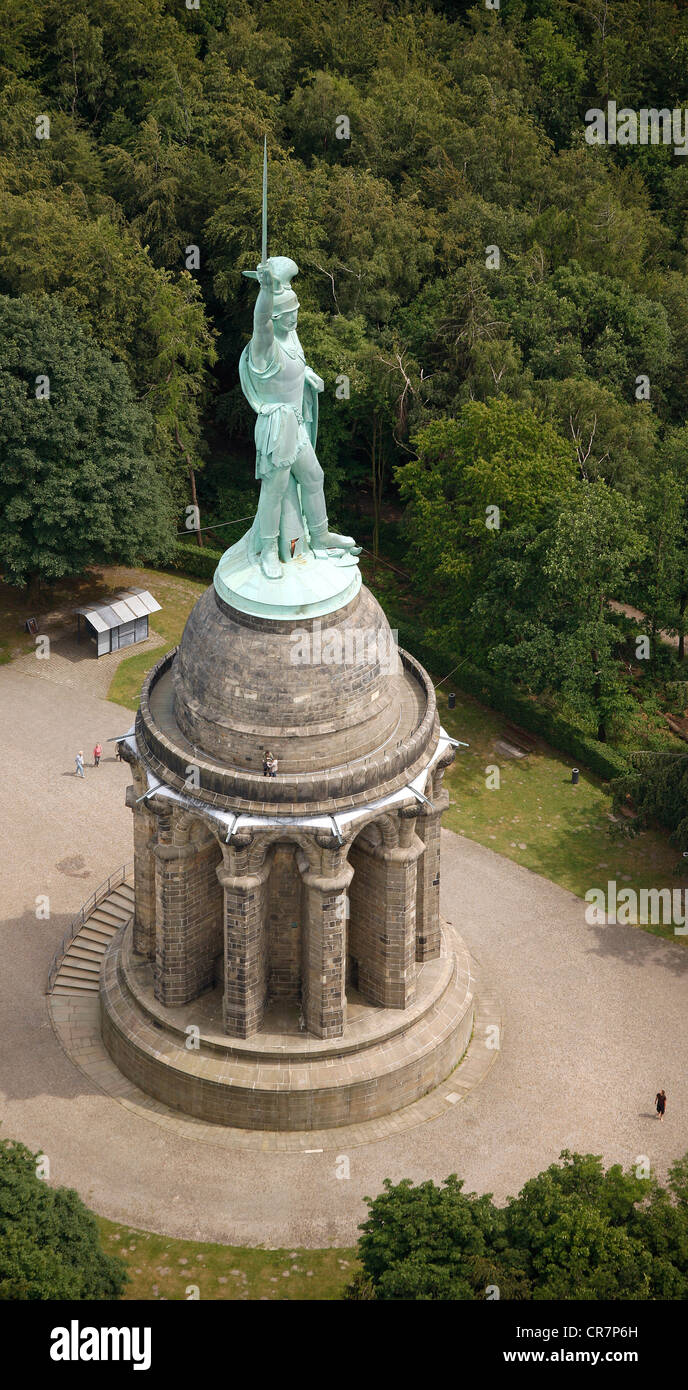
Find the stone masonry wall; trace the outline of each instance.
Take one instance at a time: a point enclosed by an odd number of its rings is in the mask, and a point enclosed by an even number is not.
[[[156,893],[157,927],[155,971],[155,993],[160,1002],[172,1007],[192,1000],[213,984],[214,961],[222,946],[222,893],[216,870],[221,855],[215,842],[211,841],[203,847],[190,843],[183,845],[159,844],[156,849]]]
[[[278,844],[275,849],[268,882],[267,905],[268,999],[279,999],[297,1003],[301,1002],[302,883],[296,861],[296,847]]]
[[[416,915],[416,960],[420,962],[435,958],[439,955],[441,937],[439,903],[440,881],[440,850],[441,810],[427,814],[419,815],[417,823],[417,832],[426,847],[418,865]]]
[[[405,848],[374,848],[366,843],[353,844],[348,859],[354,871],[350,894],[349,953],[358,963],[358,989],[364,997],[385,1007],[406,1008],[415,996],[415,952],[417,873],[417,861],[423,852],[422,844],[415,836],[413,844]]]
[[[258,873],[234,875],[224,867],[218,869],[218,878],[224,889],[224,988],[223,1011],[225,1030],[230,1036],[251,1037],[262,1026],[267,990],[267,966],[265,922],[269,865],[265,863]]]
[[[349,893],[349,912],[347,954],[349,958],[348,972],[363,997],[373,999],[371,992],[374,986],[369,967],[369,959],[373,946],[376,924],[378,928],[384,917],[384,885],[379,863],[357,842],[351,848],[348,859],[354,871]]]
[[[156,947],[156,903],[155,872],[156,860],[154,850],[157,832],[156,817],[142,805],[134,807],[134,860],[135,894],[134,945],[136,951],[150,959],[154,959]]]

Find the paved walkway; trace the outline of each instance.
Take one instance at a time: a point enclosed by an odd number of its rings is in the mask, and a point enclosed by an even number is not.
[[[445,832],[443,847],[443,910],[467,942],[481,974],[502,1002],[505,1022],[501,1055],[483,1082],[435,1119],[374,1142],[311,1153],[246,1151],[182,1134],[105,1093],[66,1057],[52,1029],[43,992],[49,961],[73,914],[109,872],[131,857],[131,818],[123,803],[129,770],[111,754],[81,782],[72,775],[74,751],[125,731],[132,714],[80,690],[34,677],[12,665],[0,669],[0,762],[5,772],[0,1031],[1,1132],[48,1154],[53,1181],[76,1186],[86,1201],[104,1215],[173,1235],[288,1248],[352,1242],[365,1211],[363,1196],[379,1192],[384,1177],[438,1180],[455,1170],[472,1190],[493,1192],[500,1201],[569,1146],[627,1164],[646,1154],[660,1173],[688,1147],[685,1022],[688,993],[688,950],[630,927],[587,927],[581,900],[476,843]],[[653,1117],[652,1097],[663,1084],[670,1105],[664,1126]],[[51,920],[36,920],[35,901],[38,894],[50,895]],[[342,1154],[349,1158],[350,1178],[337,1178]]]
[[[74,635],[62,633],[50,638],[51,643],[48,657],[41,657],[34,651],[15,660],[13,669],[25,675],[69,687],[75,690],[105,699],[117,668],[121,661],[144,652],[152,652],[164,645],[165,639],[150,627],[148,639],[96,658],[94,646],[84,637],[80,643]],[[151,656],[151,666],[155,663],[157,657]]]

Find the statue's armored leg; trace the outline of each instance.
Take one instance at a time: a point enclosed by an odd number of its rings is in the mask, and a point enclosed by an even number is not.
[[[314,549],[337,549],[360,553],[353,538],[332,532],[328,528],[327,510],[324,495],[324,475],[311,444],[302,448],[291,468],[301,487],[303,511],[310,531],[311,543]]]
[[[307,547],[307,528],[302,509],[297,483],[290,470],[290,479],[282,501],[280,525],[279,548],[279,558],[283,562],[303,554]]]
[[[268,579],[278,579],[282,578],[282,568],[279,560],[278,543],[282,499],[289,483],[290,470],[274,468],[271,473],[262,478],[260,495],[257,514],[258,529],[260,534],[260,552],[261,568]]]

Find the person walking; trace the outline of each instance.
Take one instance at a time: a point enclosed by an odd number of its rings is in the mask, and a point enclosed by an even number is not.
[[[85,778],[84,770],[83,752],[79,751],[75,759],[76,768],[75,769],[75,775]]]
[[[663,1121],[666,1110],[667,1097],[665,1092],[662,1088],[656,1095],[656,1108],[659,1120]]]
[[[93,752],[94,766],[97,767],[99,766],[100,759],[102,755],[102,748],[100,744],[96,743]]]

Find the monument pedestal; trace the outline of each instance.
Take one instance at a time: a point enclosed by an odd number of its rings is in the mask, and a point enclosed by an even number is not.
[[[416,998],[408,1009],[373,1008],[350,986],[345,1031],[339,1037],[317,1037],[301,1028],[298,1004],[276,1000],[266,1009],[260,1032],[248,1038],[228,1037],[224,1031],[222,986],[218,986],[182,1008],[163,1008],[155,996],[151,964],[133,953],[130,928],[114,940],[105,959],[101,987],[102,1034],[107,1050],[122,1072],[143,1090],[165,1104],[210,1123],[260,1130],[310,1130],[362,1122],[405,1107],[439,1085],[460,1061],[472,1034],[474,1005],[468,955],[459,937],[445,924],[440,956],[420,968],[416,977]]]
[[[256,557],[251,555],[249,531],[239,542],[226,551],[218,565],[214,580],[215,589],[227,605],[239,612],[280,621],[291,621],[296,618],[314,618],[333,613],[350,603],[361,588],[361,577],[356,557],[345,553],[337,557],[324,551],[321,555],[308,549],[281,563],[282,577],[278,580],[267,579]]]
[[[308,549],[284,562],[281,580],[267,579],[252,553],[249,534],[222,556],[212,587],[196,602],[178,649],[162,658],[145,681],[134,730],[120,746],[135,775],[127,803],[134,809],[136,849],[135,925],[108,948],[101,984],[102,1031],[106,1047],[125,1074],[157,1099],[211,1122],[267,1129],[323,1127],[374,1117],[408,1104],[440,1083],[461,1057],[470,1036],[473,1006],[465,950],[439,919],[439,825],[446,799],[441,780],[454,751],[439,723],[433,685],[419,663],[396,647],[383,611],[362,584],[355,556],[318,556]],[[267,751],[277,759],[277,776],[262,775]],[[187,1047],[190,1031],[199,1047]]]

